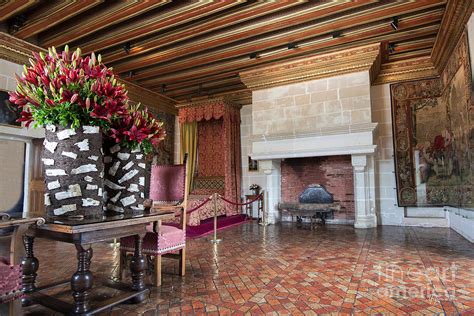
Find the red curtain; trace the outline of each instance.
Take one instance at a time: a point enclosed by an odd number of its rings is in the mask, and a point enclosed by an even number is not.
[[[240,127],[240,110],[229,106],[229,110],[224,113],[224,131],[225,139],[224,137],[225,149],[225,195],[226,199],[237,202],[240,202],[241,183],[241,177],[242,173],[241,166],[241,150]],[[227,205],[226,212],[227,216],[240,213],[240,208],[236,206]]]
[[[225,174],[224,149],[225,147],[223,133],[224,130],[223,125],[223,119],[219,119],[217,120],[213,119],[208,121],[202,121],[198,123],[198,155],[197,174],[201,177],[223,177]]]

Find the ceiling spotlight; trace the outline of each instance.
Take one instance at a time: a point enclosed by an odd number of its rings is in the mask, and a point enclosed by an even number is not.
[[[203,90],[202,85],[202,83],[200,83],[198,87],[198,95],[202,95]]]
[[[249,56],[250,59],[257,59],[258,58],[258,54],[256,53],[251,53]]]
[[[399,26],[399,18],[395,16],[394,18],[393,16],[392,23],[391,21],[390,25],[394,30],[397,30]]]
[[[394,53],[395,51],[395,44],[393,43],[389,43],[388,48],[388,52],[390,53]]]
[[[131,49],[131,44],[132,43],[128,42],[124,44],[123,47],[124,50],[126,54],[130,54],[129,53]]]
[[[161,87],[161,93],[165,93],[166,89],[166,84],[162,84]]]
[[[130,77],[130,78],[134,76],[136,74],[135,71],[131,70],[133,71],[129,71],[128,73],[128,77]]]
[[[294,49],[298,48],[297,44],[295,43],[291,43],[289,44],[288,45],[288,49]]]
[[[11,21],[9,25],[9,30],[12,34],[19,31],[20,29],[24,24],[26,20],[26,16],[24,14],[20,14],[20,15],[15,16]]]
[[[332,39],[339,38],[342,36],[342,32],[340,31],[336,31],[332,33],[332,38],[334,38]]]

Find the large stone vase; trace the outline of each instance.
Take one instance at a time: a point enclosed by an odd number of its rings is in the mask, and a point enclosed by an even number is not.
[[[103,177],[104,167],[102,149],[102,133],[100,128],[95,126],[84,126],[74,129],[49,125],[46,129],[42,160],[44,165],[45,185],[45,205],[48,216],[74,216],[79,218],[84,217],[101,217],[103,213]]]
[[[144,209],[143,205],[145,197],[144,191],[145,187],[146,162],[145,156],[140,149],[131,149],[126,147],[122,147],[118,144],[106,144],[104,146],[105,157],[104,155],[105,171],[104,191],[105,189],[104,199],[107,211],[112,213],[135,214],[143,213]]]

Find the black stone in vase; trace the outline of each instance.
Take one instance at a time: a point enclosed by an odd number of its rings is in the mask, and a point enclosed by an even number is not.
[[[146,157],[140,149],[133,150],[126,147],[122,147],[118,144],[105,143],[104,147],[105,153],[104,159],[105,167],[105,174],[104,187],[105,193],[104,198],[105,208],[108,212],[130,214],[138,214],[143,213],[144,209],[145,191],[146,161]]]
[[[46,127],[45,137],[42,160],[44,166],[45,184],[45,205],[48,216],[70,216],[101,217],[103,213],[103,204],[102,200],[103,190],[103,175],[104,169],[102,149],[102,133],[100,128],[96,126],[84,126],[74,129],[51,125]]]
[[[302,203],[316,203],[329,204],[334,202],[333,195],[327,191],[325,187],[322,185],[317,184],[313,184],[309,186],[300,194],[299,198],[299,202]]]

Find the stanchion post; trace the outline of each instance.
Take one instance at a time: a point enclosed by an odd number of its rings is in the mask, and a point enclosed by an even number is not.
[[[221,239],[217,239],[217,204],[218,194],[216,193],[214,193],[212,197],[214,210],[214,236],[212,240],[210,241],[214,244],[217,244],[221,242]]]

